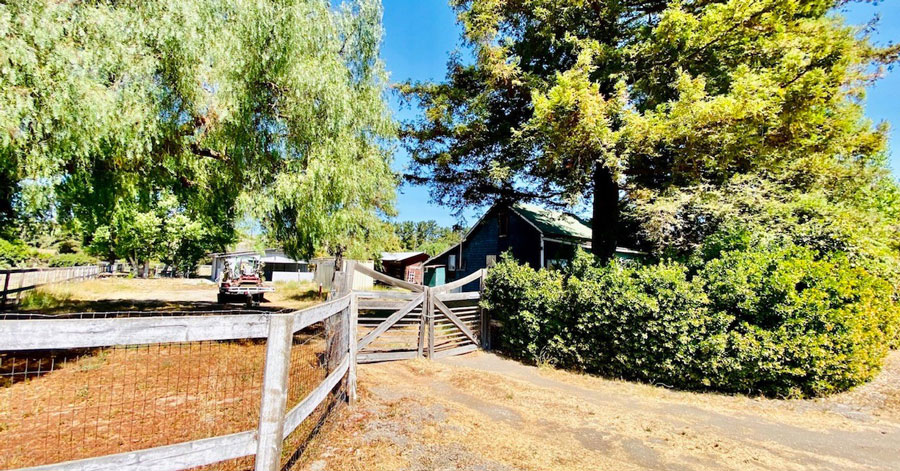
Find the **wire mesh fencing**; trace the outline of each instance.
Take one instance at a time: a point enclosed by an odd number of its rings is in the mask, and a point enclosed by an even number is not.
[[[229,315],[191,312],[189,316],[143,317],[100,316],[93,319],[33,319],[0,320],[0,470],[61,463],[58,469],[82,469],[71,460],[94,459],[113,469],[134,469],[137,459],[165,461],[167,469],[253,470],[262,402],[274,400],[265,395],[266,372],[269,321],[274,315],[293,320],[287,381],[286,413],[298,421],[283,444],[281,464],[285,469],[296,463],[324,418],[346,398],[345,375],[348,370],[349,302],[345,299],[290,314],[257,313]],[[60,345],[79,348],[27,348],[35,345],[41,347]],[[46,330],[45,338],[23,338]],[[316,396],[330,378],[322,400]],[[137,451],[138,458],[121,455]],[[149,341],[164,338],[186,341]],[[204,444],[196,446],[178,448],[183,444]]]
[[[0,354],[0,404],[4,404],[0,411],[0,468],[17,468],[132,451],[234,433],[254,428],[258,418],[265,344],[258,340],[172,343],[67,351],[38,351]]]

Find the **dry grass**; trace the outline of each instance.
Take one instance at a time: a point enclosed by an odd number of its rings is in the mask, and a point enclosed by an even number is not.
[[[310,460],[331,469],[421,470],[440,469],[527,470],[639,469],[808,470],[895,469],[900,451],[900,423],[872,408],[865,417],[839,413],[825,401],[784,401],[673,391],[663,388],[585,376],[547,368],[527,367],[486,354],[473,354],[441,362],[418,361],[363,365],[360,369],[360,385],[365,389],[359,408],[348,413],[338,429],[325,438],[331,447]],[[856,403],[849,395],[841,400]]]
[[[225,305],[216,304],[218,288],[216,284],[206,279],[150,279],[107,278],[48,285],[26,293],[18,309],[22,311],[36,311],[50,313],[131,310],[191,310],[242,309],[242,303],[232,303]],[[268,310],[301,309],[320,303],[323,298],[319,296],[317,284],[310,282],[275,283],[275,292],[266,295],[266,300],[259,308]]]

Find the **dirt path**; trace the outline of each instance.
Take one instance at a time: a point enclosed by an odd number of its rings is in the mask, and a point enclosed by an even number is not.
[[[359,407],[350,410],[323,439],[320,449],[311,454],[307,469],[506,470],[658,469],[675,470],[734,470],[757,469],[800,470],[900,470],[900,383],[895,381],[900,371],[900,355],[894,352],[881,379],[852,392],[819,401],[784,401],[681,392],[655,387],[527,366],[489,354],[477,353],[435,362],[413,361],[360,366],[360,384],[364,389]]]

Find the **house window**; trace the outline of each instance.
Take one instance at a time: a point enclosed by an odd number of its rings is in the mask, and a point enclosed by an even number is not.
[[[508,223],[509,221],[508,212],[504,211],[498,212],[498,234],[500,237],[504,237],[508,235]]]
[[[545,261],[546,265],[546,268],[561,269],[565,269],[568,265],[568,259],[549,259]]]
[[[448,271],[456,271],[457,267],[456,262],[456,255],[451,253],[448,257]]]
[[[485,264],[487,268],[490,268],[496,265],[496,255],[487,255],[486,258],[486,264]]]

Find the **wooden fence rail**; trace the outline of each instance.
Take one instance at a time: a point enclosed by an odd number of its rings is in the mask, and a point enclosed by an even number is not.
[[[0,291],[0,308],[6,306],[9,301],[10,295],[15,295],[16,302],[21,297],[21,293],[48,284],[76,280],[82,280],[96,277],[100,272],[100,267],[96,265],[50,268],[24,268],[0,270],[2,291]]]
[[[257,429],[129,452],[20,469],[32,471],[64,470],[137,470],[174,471],[208,465],[227,460],[255,455],[255,471],[275,471],[279,469],[284,439],[301,424],[342,380],[346,378],[349,397],[355,397],[355,383],[350,376],[356,365],[355,342],[347,342],[334,369],[291,410],[286,411],[292,341],[294,334],[316,323],[325,321],[333,316],[341,316],[340,328],[345,339],[355,338],[354,294],[347,294],[329,302],[303,310],[282,314],[219,315],[205,316],[79,319],[0,320],[0,351],[20,351],[42,349],[68,349],[266,338],[266,353],[259,420]]]

